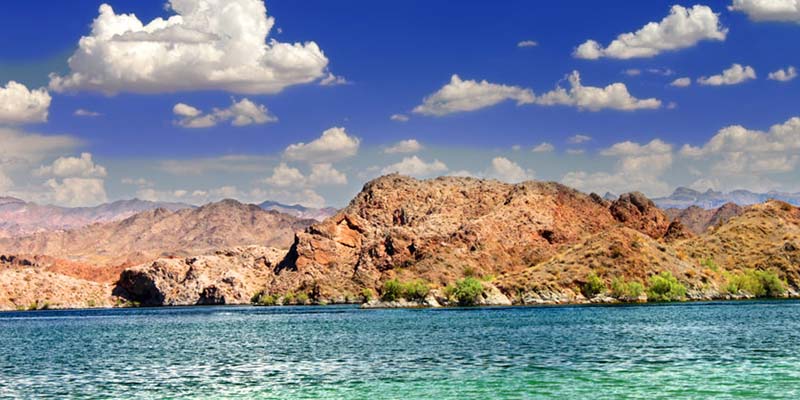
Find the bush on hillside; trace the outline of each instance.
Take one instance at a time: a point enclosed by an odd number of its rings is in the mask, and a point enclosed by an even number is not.
[[[727,283],[725,287],[725,291],[732,294],[746,293],[756,297],[778,297],[784,294],[785,290],[784,285],[775,272],[766,270],[760,270],[748,269],[746,271],[731,275],[726,275]]]
[[[613,278],[611,286],[611,293],[612,297],[622,300],[634,300],[640,297],[644,291],[644,287],[639,281],[633,281],[627,282],[621,278]]]
[[[669,271],[665,271],[658,275],[651,276],[649,280],[649,286],[647,290],[648,301],[676,301],[683,300],[686,294],[686,287],[682,284]]]
[[[603,292],[606,290],[605,284],[602,279],[597,276],[594,272],[593,272],[588,275],[587,280],[581,288],[581,292],[586,298],[590,299]]]
[[[477,304],[484,290],[483,284],[477,279],[473,277],[467,277],[457,281],[454,283],[456,284],[448,285],[445,290],[445,295],[449,298],[454,300],[461,306],[473,306]]]

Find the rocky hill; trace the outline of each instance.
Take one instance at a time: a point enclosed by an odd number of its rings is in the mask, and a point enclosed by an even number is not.
[[[90,264],[107,266],[132,265],[162,257],[183,257],[211,252],[221,248],[245,245],[258,245],[281,248],[287,248],[291,245],[295,232],[310,226],[313,220],[303,220],[274,211],[266,211],[255,205],[246,205],[233,200],[224,200],[200,207],[172,211],[161,208],[142,212],[120,221],[95,224],[72,230],[40,233],[24,237],[0,239],[0,252],[10,254],[22,254],[43,255]]]
[[[554,182],[526,182],[514,185],[491,180],[454,177],[445,177],[422,181],[399,175],[388,175],[368,183],[350,204],[336,215],[298,235],[286,258],[280,264],[270,290],[277,293],[291,291],[311,291],[324,298],[341,298],[366,288],[377,290],[383,281],[393,277],[404,279],[423,279],[440,288],[466,275],[494,276],[516,272],[545,261],[586,237],[614,227],[630,226],[656,238],[667,232],[669,219],[651,202],[639,194],[625,195],[611,203],[595,195],[588,195]]]
[[[727,203],[717,208],[706,209],[696,206],[691,206],[685,209],[681,209],[671,208],[664,211],[671,220],[675,221],[679,221],[691,231],[696,234],[701,234],[707,231],[711,227],[717,226],[725,223],[731,218],[739,215],[744,212],[744,207],[738,205],[734,203]]]
[[[0,197],[0,238],[30,235],[35,233],[74,229],[95,223],[108,222],[121,220],[141,212],[161,208],[172,211],[194,207],[187,204],[177,203],[144,201],[139,199],[123,200],[103,204],[93,207],[78,207],[74,208],[49,205],[41,205],[11,197]]]

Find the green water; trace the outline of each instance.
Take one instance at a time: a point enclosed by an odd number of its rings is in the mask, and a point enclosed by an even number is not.
[[[331,398],[453,399],[482,398],[644,398],[800,398],[800,301],[780,301],[613,307],[555,307],[425,310],[361,310],[351,307],[290,307],[282,308],[214,307],[0,313],[0,398]]]

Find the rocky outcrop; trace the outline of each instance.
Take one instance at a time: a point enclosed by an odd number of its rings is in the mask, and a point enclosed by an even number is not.
[[[245,245],[257,245],[269,247],[289,248],[296,232],[304,229],[316,221],[300,219],[274,211],[266,211],[255,205],[243,204],[233,200],[224,200],[197,208],[172,211],[161,208],[140,213],[120,221],[96,224],[73,230],[42,233],[26,237],[0,240],[0,251],[21,254],[45,255],[82,263],[107,267],[134,265],[161,257],[184,257],[211,252],[221,248]]]
[[[0,259],[0,310],[7,310],[57,308],[78,308],[111,306],[114,302],[109,285],[81,279],[54,272],[48,269],[48,263],[43,260],[16,256],[2,255]]]
[[[694,235],[689,229],[685,227],[681,221],[675,220],[670,223],[666,232],[663,237],[665,241],[669,243],[677,241],[682,240],[688,239],[694,236]]]
[[[800,288],[800,209],[787,203],[773,200],[765,203],[747,207],[743,213],[710,230],[706,234],[676,244],[678,251],[694,259],[703,261],[728,271],[740,271],[746,268],[764,269],[774,271],[789,284],[789,288]]]
[[[124,270],[121,275],[114,292],[125,299],[147,306],[180,305],[242,304],[248,304],[255,293],[263,288],[273,275],[273,270],[278,261],[284,256],[285,252],[277,249],[257,246],[247,246],[218,251],[210,255],[188,257],[181,259],[161,259]]]
[[[740,215],[744,212],[745,208],[733,203],[727,203],[715,209],[705,209],[696,206],[692,206],[685,209],[669,209],[664,211],[672,221],[679,221],[691,231],[696,234],[701,234],[707,231],[709,228],[718,226],[723,224],[734,217]]]
[[[626,226],[646,234],[653,238],[662,238],[666,233],[670,222],[668,217],[649,199],[643,194],[639,192],[624,193],[617,199],[611,203],[610,210],[615,219],[619,221]]]
[[[280,264],[270,290],[276,293],[308,291],[330,298],[340,296],[343,292],[358,293],[364,288],[379,289],[381,283],[390,278],[422,278],[436,287],[442,287],[464,276],[465,272],[478,275],[494,275],[522,269],[548,259],[564,246],[577,242],[585,235],[598,232],[616,223],[609,209],[592,197],[556,183],[548,182],[527,182],[514,185],[494,181],[469,178],[445,177],[423,181],[399,175],[388,175],[368,183],[347,208],[325,221],[314,225],[298,235],[286,258]]]
[[[714,282],[718,281],[721,276],[709,271],[703,271],[697,262],[679,254],[669,246],[633,229],[623,227],[606,230],[589,237],[549,260],[517,273],[507,274],[498,278],[497,286],[505,293],[512,295],[516,303],[529,304],[579,302],[590,302],[581,292],[591,273],[603,280],[606,287],[611,288],[612,280],[617,279],[627,282],[637,282],[645,285],[649,277],[667,271],[671,273],[688,287],[700,290],[715,290]],[[617,301],[609,297],[606,302]]]

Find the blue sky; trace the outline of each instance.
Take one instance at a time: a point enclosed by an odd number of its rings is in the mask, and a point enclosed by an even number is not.
[[[199,203],[229,196],[248,201],[274,200],[312,205],[344,205],[368,179],[395,170],[422,178],[450,174],[495,178],[512,182],[531,178],[564,182],[583,190],[619,192],[638,189],[652,196],[667,194],[675,187],[799,191],[800,183],[796,171],[800,149],[800,129],[792,118],[799,116],[800,92],[789,67],[800,66],[800,2],[783,0],[789,12],[760,9],[751,1],[668,2],[578,1],[547,4],[541,2],[347,1],[342,2],[266,0],[267,13],[255,16],[254,23],[274,17],[274,25],[260,45],[300,43],[299,55],[317,54],[302,42],[315,42],[325,61],[298,61],[270,51],[261,62],[292,72],[291,78],[255,81],[247,76],[243,85],[208,83],[204,66],[186,60],[209,56],[202,49],[224,49],[216,44],[233,19],[180,31],[203,37],[189,44],[176,34],[156,40],[130,36],[122,47],[137,41],[166,46],[156,60],[137,59],[136,72],[153,67],[152,83],[113,79],[130,58],[117,54],[103,58],[92,52],[82,65],[69,65],[68,59],[82,51],[81,37],[89,36],[101,2],[30,1],[6,3],[0,21],[0,90],[13,80],[31,91],[43,88],[51,98],[45,113],[21,120],[0,114],[0,130],[8,147],[0,152],[0,192],[44,202],[78,206],[131,197]],[[607,56],[589,60],[576,54],[576,48],[589,39],[607,47],[618,35],[639,30],[649,22],[660,24],[676,4],[684,7],[689,23],[714,15],[715,20],[698,31],[670,32],[665,21],[654,42],[639,44],[638,49],[657,47],[655,54],[633,57],[607,49]],[[193,9],[199,1],[179,0],[168,8],[163,1],[111,0],[114,18],[131,13],[144,24]],[[580,104],[568,99],[548,105],[543,96],[557,86],[570,90],[568,75],[577,70],[583,88],[622,84],[630,97],[614,100],[591,98]],[[453,87],[456,98],[438,98],[445,112],[425,112],[424,100],[447,88],[453,74],[482,87],[477,91]],[[289,156],[288,146],[311,143],[335,126],[343,129],[299,155]],[[234,126],[240,111],[227,108],[245,99],[262,119],[248,115]],[[85,76],[99,71],[104,75],[58,86],[49,76]],[[697,80],[730,70],[727,85],[702,84]],[[188,118],[175,112],[179,102],[202,114]],[[179,60],[176,71],[160,72],[170,54]],[[248,24],[234,24],[236,35],[252,35]],[[413,145],[386,151],[401,140],[414,140]],[[689,78],[688,88],[670,85],[677,78]],[[259,7],[260,0],[237,0],[245,7]],[[234,55],[222,54],[232,60],[226,67],[241,65]],[[169,51],[175,47],[188,46],[178,57]],[[331,85],[320,85],[327,78],[347,81]],[[767,76],[784,69],[783,81]],[[407,122],[389,119],[397,114],[407,117]],[[522,41],[535,41],[535,46],[519,47]],[[95,116],[75,115],[79,108]]]

